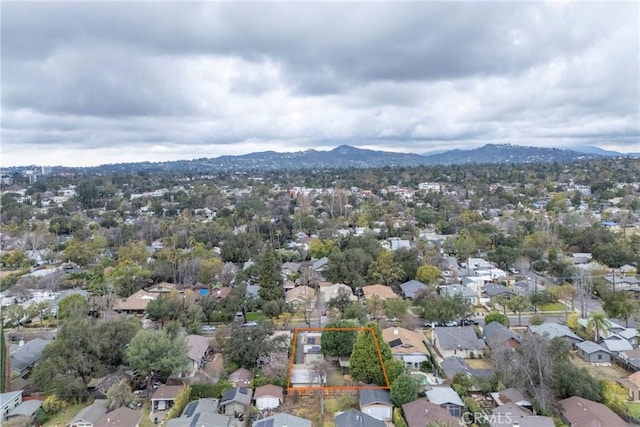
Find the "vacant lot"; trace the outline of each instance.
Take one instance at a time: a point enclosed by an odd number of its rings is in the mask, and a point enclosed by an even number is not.
[[[483,358],[485,359],[465,359],[465,360],[471,368],[476,369],[494,369],[494,367],[490,359]]]
[[[609,379],[614,380],[628,377],[630,373],[620,367],[616,365],[608,366],[595,366],[591,365],[578,357],[574,354],[571,359],[573,364],[579,367],[585,367],[589,372],[592,375],[598,379]]]

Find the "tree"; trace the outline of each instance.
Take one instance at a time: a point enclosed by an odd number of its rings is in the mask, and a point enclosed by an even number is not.
[[[504,348],[492,353],[495,365],[505,385],[509,387],[515,387],[522,391],[526,390],[544,410],[549,410],[554,400],[554,379],[560,365],[570,364],[569,360],[570,348],[569,343],[562,339],[549,340],[548,337],[535,334],[524,334],[521,343],[516,349]]]
[[[426,321],[443,323],[449,321],[459,319],[466,317],[470,309],[470,303],[461,294],[457,294],[453,297],[442,297],[422,298],[421,314]]]
[[[281,273],[281,267],[279,259],[275,250],[272,245],[268,245],[265,250],[263,255],[258,265],[258,284],[260,287],[258,293],[261,299],[266,302],[269,301],[284,300],[284,292]]]
[[[107,277],[113,284],[115,292],[122,297],[127,297],[133,294],[148,284],[151,277],[151,272],[143,267],[136,265],[132,260],[125,260],[120,262],[108,273]]]
[[[588,332],[594,334],[594,341],[598,341],[600,337],[607,334],[611,329],[612,324],[605,312],[601,311],[595,311],[597,312],[592,312],[588,318],[586,328]]]
[[[383,369],[380,359],[382,356],[382,363],[393,357],[390,349],[388,345],[382,338],[381,331],[376,323],[369,323],[366,328],[372,328],[358,332],[351,356],[350,361],[350,370],[352,377],[355,381],[361,381],[369,384],[386,385]],[[375,346],[377,341],[378,347]],[[379,347],[380,353],[377,352]]]
[[[321,335],[322,351],[325,356],[330,356],[343,357],[348,356],[352,353],[357,334],[357,330],[329,330],[332,328],[352,328],[355,326],[352,322],[343,320],[328,323],[323,330]]]
[[[431,265],[426,264],[421,266],[417,270],[416,275],[416,279],[430,286],[434,286],[438,283],[442,276],[442,271],[438,267]]]
[[[10,359],[8,355],[7,347],[5,339],[3,323],[0,318],[0,393],[3,393],[7,391],[11,382],[11,378],[12,374],[10,363]]]
[[[173,291],[168,295],[160,295],[154,299],[150,300],[145,311],[151,320],[161,320],[161,326],[164,327],[164,321],[175,320],[180,316],[183,306],[183,302],[177,292]]]
[[[394,357],[393,358],[385,360],[384,364],[386,373],[389,380],[390,384],[392,384],[398,376],[405,372],[405,367],[403,361]]]
[[[110,411],[111,410],[118,408],[122,406],[127,406],[136,400],[136,396],[132,393],[130,385],[126,379],[123,379],[117,383],[112,385],[106,392],[107,400],[107,405]]]
[[[518,326],[522,325],[521,324],[521,316],[522,312],[528,309],[530,305],[529,300],[524,296],[520,295],[516,295],[510,297],[506,302],[506,306],[509,310],[518,315]]]
[[[404,274],[399,280],[403,282],[414,279],[416,277],[416,273],[419,266],[418,255],[418,251],[414,249],[409,249],[401,248],[393,251],[393,256],[394,262],[399,263],[402,267]]]
[[[71,294],[62,299],[58,305],[57,315],[60,320],[76,316],[85,316],[89,311],[89,304],[86,298],[79,294]]]
[[[492,312],[488,314],[487,314],[484,319],[485,325],[487,325],[492,322],[497,322],[508,328],[509,326],[509,318],[505,315],[503,313],[497,312]]]
[[[5,319],[8,325],[12,326],[16,326],[19,328],[21,324],[21,320],[25,317],[26,313],[26,309],[22,305],[18,304],[13,304],[3,309]]]
[[[407,315],[410,304],[410,301],[399,298],[392,298],[384,301],[384,310],[387,317],[393,319],[403,319]]]
[[[237,324],[233,324],[229,332],[229,337],[224,344],[223,349],[224,360],[226,364],[247,368],[253,368],[257,366],[261,360],[268,360],[272,353],[283,350],[283,338],[273,338],[273,325],[269,322],[261,322],[257,326],[249,327],[243,327]]]
[[[387,250],[383,250],[379,254],[375,261],[370,264],[368,272],[370,282],[390,286],[388,285],[397,284],[404,275],[405,274],[401,264],[395,261],[394,258],[393,252]]]
[[[630,298],[623,292],[611,292],[605,294],[602,298],[603,303],[602,307],[605,313],[611,318],[621,319],[625,320],[625,327],[628,327],[628,320],[639,310],[638,302]]]
[[[314,259],[319,259],[324,257],[328,257],[334,253],[338,252],[339,248],[333,240],[329,239],[315,239],[310,242],[309,247],[309,256]]]
[[[187,345],[184,338],[171,338],[164,332],[144,329],[137,332],[129,344],[125,351],[126,358],[130,365],[142,375],[148,378],[148,389],[150,389],[156,375],[161,373],[168,375],[174,372],[180,371],[187,366]]]
[[[352,292],[344,288],[340,288],[336,296],[330,299],[327,303],[327,307],[331,309],[335,309],[339,311],[343,317],[348,306],[352,303],[351,299],[353,294]]]
[[[475,239],[471,235],[467,229],[463,229],[456,238],[454,244],[456,254],[458,258],[466,260],[473,254],[477,251],[477,245]]]
[[[601,383],[601,391],[604,404],[614,411],[620,413],[625,413],[628,399],[628,394],[623,386],[612,380],[603,380]]]
[[[385,306],[385,302],[378,295],[374,295],[366,301],[367,308],[370,314],[373,319],[377,319]]]
[[[407,373],[403,373],[396,378],[391,385],[390,392],[390,396],[395,406],[400,407],[406,403],[416,400],[418,396],[418,387],[415,379]]]
[[[353,287],[363,286],[366,282],[365,277],[368,270],[369,266],[373,261],[373,257],[368,252],[361,248],[354,248],[339,252],[333,253],[330,257],[325,269],[325,274],[327,279],[335,283],[343,283]]]
[[[39,301],[41,302],[31,304],[27,307],[26,312],[28,317],[32,319],[38,318],[40,322],[40,326],[42,327],[44,318],[48,316],[51,305],[50,301]]]

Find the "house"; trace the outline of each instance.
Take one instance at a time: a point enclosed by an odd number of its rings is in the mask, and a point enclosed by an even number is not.
[[[508,328],[498,322],[494,321],[483,327],[483,335],[488,346],[494,351],[505,347],[506,346],[513,349],[520,345],[521,337],[517,335]]]
[[[566,399],[559,401],[562,416],[568,423],[570,427],[628,427],[627,423],[604,404],[599,403],[576,396],[573,396]]]
[[[362,412],[376,419],[386,422],[391,421],[393,409],[394,406],[391,400],[389,391],[382,389],[361,389],[359,392],[359,407]]]
[[[445,358],[439,363],[447,378],[452,379],[456,373],[461,373],[466,375],[469,377],[477,377],[488,378],[492,375],[493,371],[492,369],[477,369],[471,368],[465,360],[457,356],[452,356]]]
[[[94,424],[94,427],[139,427],[140,421],[142,420],[143,414],[142,410],[134,410],[123,406],[105,414]]]
[[[309,332],[302,335],[303,343],[303,352],[304,362],[306,365],[310,365],[315,362],[323,360],[323,356],[321,350],[321,333],[317,332]]]
[[[219,403],[218,399],[204,398],[187,403],[180,417],[167,420],[166,427],[189,427],[193,426],[204,427],[230,427],[232,424],[232,416],[217,413]]]
[[[286,292],[285,299],[286,303],[291,305],[293,309],[297,310],[300,309],[305,309],[311,306],[316,302],[316,291],[312,288],[305,285],[301,285],[290,290]]]
[[[148,304],[151,300],[155,299],[158,293],[151,293],[144,290],[140,290],[126,298],[122,298],[117,300],[114,305],[114,311],[121,313],[139,315],[144,315]]]
[[[291,371],[290,379],[290,383],[292,387],[321,387],[322,383],[318,377],[314,373],[311,369],[307,368],[306,365],[294,365]]]
[[[467,301],[472,305],[478,305],[478,294],[474,290],[462,285],[455,284],[453,285],[448,285],[439,287],[439,292],[441,296],[448,297],[452,298],[457,295],[460,295]]]
[[[513,296],[517,295],[517,292],[507,287],[502,285],[492,284],[486,284],[482,289],[483,296],[490,299],[497,297],[503,297],[507,299]]]
[[[633,372],[640,371],[640,349],[637,348],[633,350],[620,352],[617,359],[623,362],[623,367],[627,370]]]
[[[6,416],[7,419],[18,417],[25,420],[33,420],[32,418],[35,414],[41,407],[44,402],[42,400],[34,399],[29,400],[25,400],[16,407],[10,410]],[[0,420],[2,420],[1,416]]]
[[[11,352],[10,356],[12,372],[14,376],[23,377],[30,373],[32,369],[40,359],[43,351],[45,348],[51,341],[40,338],[34,338],[33,340],[29,341]]]
[[[499,406],[501,406],[509,404],[513,404],[519,407],[524,407],[531,408],[532,404],[521,392],[514,388],[508,388],[498,392],[494,392],[490,394],[494,402]]]
[[[418,399],[416,400],[402,405],[405,419],[407,423],[408,427],[422,427],[427,426],[431,423],[444,427],[457,427],[460,425],[458,419],[452,416],[449,411],[425,399]]]
[[[229,415],[244,414],[250,405],[252,400],[252,390],[245,387],[234,387],[226,391],[220,401],[220,408],[224,414]]]
[[[171,283],[166,282],[162,282],[162,283],[157,284],[147,288],[147,292],[154,293],[163,293],[167,294],[177,289],[176,285]]]
[[[578,356],[584,360],[592,364],[597,365],[611,365],[611,353],[606,349],[594,342],[590,341],[584,341],[576,344],[577,352]]]
[[[94,427],[97,422],[107,413],[107,399],[96,399],[93,404],[80,410],[77,415],[66,424],[66,427]]]
[[[232,386],[237,388],[238,387],[250,387],[252,379],[254,378],[254,374],[249,370],[245,368],[240,368],[230,374],[228,379]]]
[[[640,372],[635,372],[627,377],[627,378],[620,381],[621,385],[626,388],[629,394],[629,400],[636,402],[640,401]]]
[[[261,411],[265,409],[274,409],[278,407],[282,404],[283,400],[283,388],[275,385],[268,384],[256,388],[254,392],[255,406],[256,404],[257,409]]]
[[[211,295],[217,299],[215,300],[223,300],[227,298],[231,291],[231,287],[217,287],[211,290]]]
[[[464,411],[465,406],[459,395],[451,387],[445,386],[438,386],[426,391],[426,396],[429,401],[448,411],[453,417],[461,417]]]
[[[473,352],[474,355],[483,354],[487,346],[484,340],[477,338],[474,328],[471,326],[463,327],[436,327],[433,331],[433,336],[434,344],[442,356],[442,357],[459,356],[463,358],[470,358]]]
[[[529,332],[535,333],[539,335],[546,335],[549,339],[558,338],[558,337],[567,339],[574,347],[577,343],[582,341],[582,339],[570,330],[566,325],[562,325],[554,322],[546,322],[539,325],[529,325],[528,328]]]
[[[631,343],[625,339],[621,339],[616,337],[616,338],[607,339],[602,341],[602,347],[609,351],[613,357],[617,356],[621,352],[626,351],[633,350],[633,347]]]
[[[385,427],[388,425],[386,423],[362,412],[352,408],[344,412],[338,414],[335,418],[335,427]]]
[[[598,331],[598,336],[596,341],[599,342],[605,339],[611,338],[628,329],[623,326],[610,320],[609,322],[610,324],[608,330],[604,330]],[[578,319],[578,323],[581,330],[587,332],[588,319]],[[635,336],[628,331],[623,333]],[[593,333],[593,331],[590,332]]]
[[[13,409],[17,407],[22,403],[23,390],[12,392],[0,393],[0,400],[1,414],[0,419],[4,419]]]
[[[293,274],[293,273],[297,273],[300,269],[300,263],[290,262],[286,262],[284,263],[283,263],[281,268],[283,276],[287,277]]]
[[[626,328],[623,330],[618,332],[617,335],[622,338],[628,341],[634,349],[639,347],[638,346],[638,340],[640,336],[640,334],[637,329],[633,328]]]
[[[253,427],[312,427],[312,421],[286,413],[279,413],[253,422]]]
[[[489,419],[491,427],[556,427],[553,418],[543,416],[533,415],[532,412],[513,403],[509,403],[504,405],[494,408]]]
[[[395,358],[403,361],[406,367],[412,367],[419,368],[422,362],[428,360],[429,354],[424,342],[424,335],[401,327],[390,327],[382,330],[382,334],[384,341],[388,343]]]
[[[164,385],[157,388],[153,394],[151,400],[151,412],[169,410],[174,404],[175,400],[180,393],[184,389],[184,385]]]
[[[382,300],[394,299],[399,297],[392,291],[391,287],[378,284],[374,285],[365,286],[362,288],[364,295],[365,300],[369,300],[375,296],[376,296]]]
[[[427,285],[417,280],[410,280],[400,285],[401,290],[404,298],[409,299],[415,299],[419,295],[427,291],[428,289]]]
[[[344,284],[335,284],[324,286],[320,283],[321,291],[321,302],[326,305],[330,300],[338,296],[341,290],[344,290],[349,296],[350,301],[357,301],[358,298],[354,295],[351,287]]]
[[[186,372],[189,372],[189,376],[192,376],[204,365],[206,356],[208,354],[210,342],[208,338],[198,335],[188,335],[186,338],[188,348],[187,357],[189,361],[189,367]]]

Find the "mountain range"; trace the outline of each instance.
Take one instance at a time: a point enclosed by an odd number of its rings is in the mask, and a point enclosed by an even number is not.
[[[83,168],[70,168],[85,173],[139,172],[143,171],[176,173],[183,172],[206,172],[295,169],[342,168],[363,168],[368,167],[438,165],[463,164],[502,163],[516,164],[521,163],[572,162],[589,159],[619,156],[640,157],[639,153],[625,154],[589,146],[566,149],[520,146],[508,144],[488,144],[478,148],[467,150],[458,149],[427,155],[412,153],[401,153],[363,149],[347,145],[342,145],[328,151],[309,150],[296,152],[277,152],[273,151],[257,152],[243,155],[162,162],[147,162],[112,164]]]

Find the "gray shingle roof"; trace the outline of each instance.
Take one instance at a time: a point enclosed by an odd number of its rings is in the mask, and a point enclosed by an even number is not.
[[[279,413],[274,415],[254,422],[252,427],[312,427],[312,422],[306,419],[289,414],[283,413]]]
[[[44,349],[51,341],[39,338],[35,338],[17,349],[11,353],[11,365],[14,370],[22,372],[23,371],[36,363],[40,358]]]
[[[513,339],[519,342],[521,341],[520,337],[514,333],[509,329],[503,325],[499,323],[494,321],[484,326],[483,330],[483,334],[488,345],[493,348],[494,347],[499,346],[511,339]]]
[[[351,409],[344,412],[335,417],[335,423],[336,427],[386,427],[386,423],[361,412],[355,409]]]
[[[582,341],[584,342],[577,343],[576,346],[577,348],[582,350],[587,354],[592,354],[601,351],[608,353],[609,353],[609,351],[598,344],[594,342],[590,341]]]
[[[464,407],[465,406],[462,400],[458,394],[450,387],[433,387],[432,389],[426,391],[426,396],[429,401],[438,405],[447,404],[453,404]]]
[[[382,389],[361,389],[359,395],[359,401],[361,406],[365,406],[371,404],[385,404],[393,406],[393,404],[391,400],[389,391]]]
[[[437,337],[440,349],[456,349],[473,350],[486,348],[485,340],[478,339],[474,329],[471,325],[464,327],[436,327],[434,332]]]
[[[558,324],[554,322],[548,322],[538,325],[530,325],[529,330],[534,333],[541,335],[547,335],[551,339],[558,337],[565,337],[570,338],[577,341],[582,341],[582,339],[570,330],[567,326]]]
[[[417,280],[410,280],[400,285],[404,297],[414,299],[417,293],[427,289],[427,286],[423,283]]]

